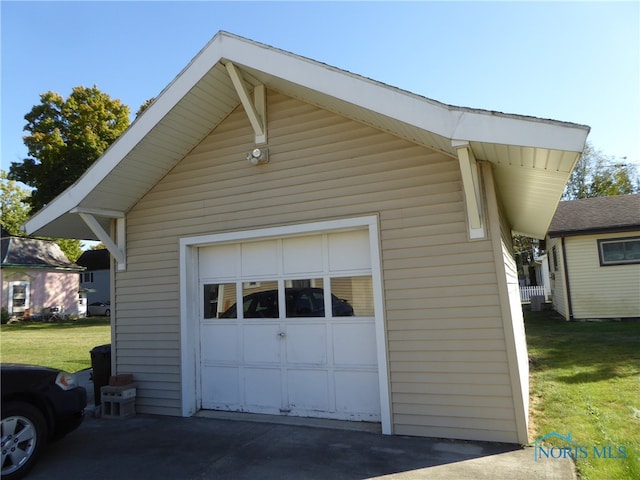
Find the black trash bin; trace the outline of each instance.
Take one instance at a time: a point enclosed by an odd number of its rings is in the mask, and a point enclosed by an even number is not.
[[[94,404],[97,406],[101,404],[101,387],[108,385],[111,374],[111,344],[104,344],[106,345],[96,346],[91,351],[91,357],[93,374],[94,392]]]

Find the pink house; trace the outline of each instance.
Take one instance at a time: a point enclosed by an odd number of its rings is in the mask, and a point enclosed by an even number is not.
[[[7,235],[3,230],[1,244],[1,264],[0,275],[2,283],[2,306],[11,316],[45,318],[53,311],[59,314],[76,315],[85,310],[79,297],[79,272],[85,269],[70,261],[55,242]]]

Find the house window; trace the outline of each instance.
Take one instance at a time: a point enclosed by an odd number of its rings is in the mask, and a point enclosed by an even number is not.
[[[80,282],[83,283],[93,283],[93,272],[82,272],[80,275]]]
[[[554,272],[558,270],[558,262],[557,249],[555,245],[552,249],[553,265]]]
[[[640,264],[640,237],[626,238],[611,240],[598,240],[598,247],[600,262],[601,266],[628,264]]]

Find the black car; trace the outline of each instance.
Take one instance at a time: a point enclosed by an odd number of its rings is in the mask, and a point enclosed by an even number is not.
[[[77,386],[74,375],[60,370],[37,366],[10,364],[2,364],[0,368],[1,376],[1,407],[2,411],[1,434],[1,478],[14,479],[22,477],[34,464],[48,441],[61,437],[79,427],[82,422],[87,401],[87,394],[85,388]]]
[[[286,306],[286,316],[290,318],[303,317],[325,317],[324,298],[324,290],[320,288],[285,288]],[[278,318],[279,314],[278,303],[278,290],[270,290],[249,294],[243,298],[243,318]],[[354,316],[353,307],[345,300],[340,299],[332,294],[332,316]],[[222,318],[237,318],[236,306],[235,304],[220,316]]]

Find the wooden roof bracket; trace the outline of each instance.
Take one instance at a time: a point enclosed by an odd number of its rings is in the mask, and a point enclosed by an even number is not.
[[[117,262],[117,271],[126,271],[126,248],[125,250],[126,235],[125,226],[126,226],[124,213],[104,210],[84,209],[76,208],[70,213],[77,213],[96,236],[104,245]],[[115,220],[115,231],[116,241],[114,242],[111,237],[102,227],[100,223],[96,220],[95,216],[101,216],[110,218]]]
[[[255,134],[255,145],[263,145],[267,143],[266,101],[266,90],[264,85],[260,84],[254,87],[253,100],[251,98],[246,84],[239,70],[232,62],[228,61],[225,65],[229,75],[251,124]]]
[[[468,141],[452,140],[452,147],[456,148],[461,174],[467,213],[470,239],[477,239],[486,238],[486,234],[483,219],[482,197],[481,192],[478,171],[478,166],[472,149]]]

